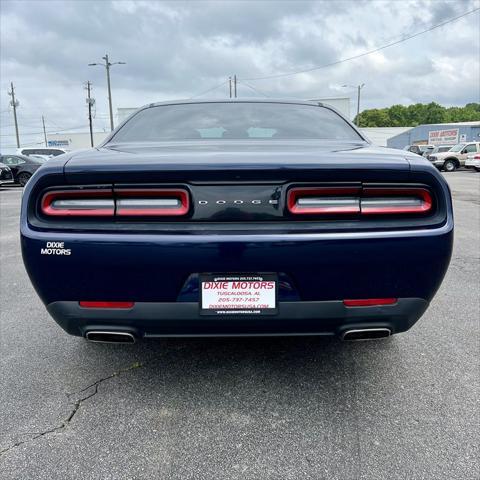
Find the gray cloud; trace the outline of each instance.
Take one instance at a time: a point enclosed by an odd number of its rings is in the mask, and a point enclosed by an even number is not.
[[[128,65],[112,67],[112,81],[115,107],[136,106],[153,101],[192,96],[224,81],[233,73],[246,78],[306,69],[355,55],[441,22],[480,5],[477,0],[429,1],[425,0],[387,1],[262,1],[185,2],[133,1],[3,1],[0,13],[0,71],[1,149],[8,148],[14,141],[7,92],[10,81],[14,81],[21,104],[19,111],[21,132],[38,132],[40,115],[45,114],[50,130],[86,125],[85,93],[82,84],[87,78],[93,82],[97,106],[96,128],[107,128],[107,106],[104,70],[100,67],[87,67],[88,63],[99,61],[107,51],[112,61],[125,60]],[[370,56],[306,74],[247,83],[268,95],[308,98],[354,94],[340,85],[364,82],[363,108],[382,107],[397,103],[440,101],[450,106],[478,100],[479,62],[479,12],[459,21]],[[257,96],[244,83],[238,87],[242,96]],[[227,91],[224,86],[208,95],[224,97]],[[37,140],[39,135],[24,135],[25,142]]]

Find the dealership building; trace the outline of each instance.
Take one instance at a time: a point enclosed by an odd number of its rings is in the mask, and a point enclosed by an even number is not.
[[[480,121],[475,121],[471,122],[464,122],[444,124],[435,124],[421,125],[409,129],[397,135],[393,136],[387,140],[387,146],[393,148],[401,149],[409,145],[432,145],[436,146],[443,145],[454,145],[463,142],[469,142],[473,141],[480,142]]]

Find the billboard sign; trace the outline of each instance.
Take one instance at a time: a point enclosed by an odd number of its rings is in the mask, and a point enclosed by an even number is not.
[[[67,140],[48,140],[48,146],[51,147],[68,147],[69,145],[69,141]]]
[[[454,145],[458,143],[459,135],[459,130],[458,128],[452,129],[436,130],[430,131],[429,134],[428,144],[436,146],[437,145]]]

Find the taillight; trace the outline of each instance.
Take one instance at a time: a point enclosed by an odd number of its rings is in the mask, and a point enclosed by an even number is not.
[[[90,189],[54,190],[44,193],[40,203],[41,212],[46,216],[81,217],[154,216],[158,217],[171,216],[182,216],[188,214],[190,207],[189,195],[187,190],[175,188],[127,189],[119,189],[114,191],[109,189]]]
[[[129,190],[116,190],[116,216],[182,216],[189,212],[189,200],[188,191],[181,189],[133,189]]]
[[[100,216],[114,216],[115,206],[112,190],[106,189],[87,189],[85,190],[63,190],[51,191],[44,194],[41,201],[41,210],[43,214],[50,216],[79,216],[83,217]]]
[[[360,212],[359,188],[343,187],[327,187],[323,188],[311,187],[302,187],[298,188],[293,188],[288,191],[287,198],[287,206],[290,213],[297,214],[354,214]]]
[[[433,203],[431,194],[426,188],[420,187],[369,187],[361,188],[339,187],[327,187],[323,188],[311,187],[291,188],[287,194],[287,208],[290,213],[296,215],[348,214],[371,215],[402,214],[426,214],[432,210]]]
[[[428,190],[423,188],[366,188],[362,190],[361,209],[361,214],[393,214],[416,213],[428,213],[432,208],[432,197]]]

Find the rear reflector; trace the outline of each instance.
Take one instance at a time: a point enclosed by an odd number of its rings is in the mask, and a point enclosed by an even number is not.
[[[350,307],[374,306],[387,305],[391,305],[397,303],[398,298],[373,298],[369,299],[349,299],[343,300],[344,305]]]
[[[323,188],[311,187],[291,188],[287,195],[287,209],[292,214],[297,215],[312,214],[310,215],[347,214],[374,215],[397,214],[426,214],[432,210],[432,196],[426,188],[418,187],[391,187],[384,187],[380,188],[374,187],[359,188],[351,187],[327,187]]]
[[[129,309],[134,306],[135,302],[119,302],[97,301],[80,301],[79,303],[80,307],[85,308],[102,308],[123,309]]]
[[[189,212],[189,200],[188,191],[181,189],[144,189],[120,190],[114,190],[117,197],[116,204],[116,216],[182,216]]]
[[[290,213],[297,214],[351,214],[360,213],[360,201],[358,197],[360,189],[355,187],[327,187],[323,188],[311,187],[304,187],[290,189],[287,196],[287,207]]]
[[[45,215],[54,216],[114,216],[115,207],[112,190],[106,189],[88,189],[86,190],[65,190],[51,191],[44,194],[41,201],[41,210]]]

